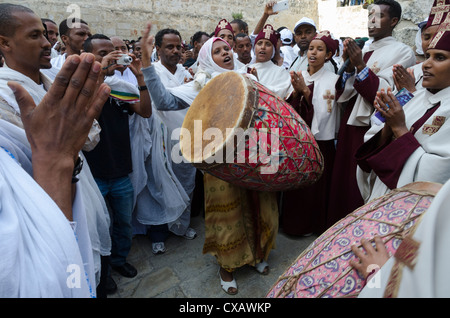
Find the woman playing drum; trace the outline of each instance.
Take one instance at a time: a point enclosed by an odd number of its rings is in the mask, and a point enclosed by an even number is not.
[[[204,179],[205,195],[205,241],[202,253],[208,253],[215,256],[220,266],[219,274],[222,288],[229,294],[237,294],[237,285],[232,273],[236,269],[245,265],[254,266],[262,274],[266,274],[269,270],[266,261],[271,250],[274,246],[278,227],[278,208],[275,193],[257,192],[244,189],[233,185],[205,173]],[[149,36],[151,27],[149,23],[142,40],[142,56],[144,77],[152,98],[160,100],[157,104],[165,110],[174,110],[189,107],[199,92],[201,88],[205,86],[208,80],[221,73],[234,70],[234,62],[231,47],[223,40],[219,38],[212,38],[205,43],[199,53],[199,69],[193,81],[178,88],[165,90],[150,63],[150,56],[152,49],[153,36]]]

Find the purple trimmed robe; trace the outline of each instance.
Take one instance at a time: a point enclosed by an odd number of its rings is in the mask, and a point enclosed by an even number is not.
[[[320,179],[312,185],[302,188],[290,191],[283,192],[280,223],[284,233],[298,236],[312,233],[321,235],[327,228],[327,212],[328,202],[324,198],[328,198],[331,179],[331,175],[335,154],[335,145],[334,140],[325,140],[327,141],[316,140],[324,159],[324,170]],[[314,83],[308,86],[311,92],[309,100],[309,104],[304,101],[300,102],[300,98],[293,100],[288,100],[310,128],[314,114],[314,108],[312,104],[312,99],[314,91]]]
[[[379,85],[379,78],[369,69],[369,75],[363,82],[355,81],[354,87],[358,93],[348,101],[343,114],[337,139],[336,155],[331,180],[331,185],[328,208],[327,219],[328,227],[330,227],[338,221],[364,204],[357,182],[356,175],[357,165],[355,155],[357,150],[364,142],[364,135],[371,126],[358,126],[348,125],[347,122],[355,104],[358,94],[371,104],[373,104]],[[343,92],[341,77],[336,84],[337,100]],[[373,51],[364,54],[364,60],[366,64]]]

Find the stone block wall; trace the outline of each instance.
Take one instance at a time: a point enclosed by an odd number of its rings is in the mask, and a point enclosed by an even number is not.
[[[5,0],[10,2],[24,5],[32,9],[40,16],[52,19],[58,23],[73,14],[73,7],[79,8],[81,18],[88,22],[93,33],[102,33],[109,36],[117,35],[130,40],[138,38],[147,21],[153,22],[152,34],[163,28],[171,27],[179,30],[184,40],[189,41],[190,37],[197,31],[213,32],[215,27],[220,19],[225,18],[231,21],[233,13],[241,13],[244,19],[249,25],[249,30],[252,31],[262,14],[266,0],[118,0],[80,0],[68,1],[46,0]],[[268,23],[273,24],[275,28],[285,26],[292,30],[299,19],[305,16],[312,18],[320,29],[329,29],[336,37],[345,36],[367,36],[367,11],[360,6],[346,7],[339,7],[339,0],[290,0],[290,9],[269,18]],[[414,38],[417,31],[417,24],[427,17],[432,4],[432,0],[400,0],[403,10],[403,20],[396,29],[395,36],[406,43],[414,46]]]
[[[250,32],[255,27],[264,10],[265,0],[228,0],[222,1],[208,0],[96,0],[58,1],[54,0],[6,0],[12,3],[22,4],[34,10],[39,16],[49,18],[58,23],[73,14],[69,6],[74,5],[79,7],[82,19],[88,22],[93,32],[100,33],[110,36],[117,35],[127,39],[135,39],[141,35],[141,31],[148,20],[154,24],[152,34],[163,28],[175,28],[180,32],[184,40],[188,41],[193,34],[198,31],[213,32],[220,19],[225,18],[231,21],[234,13],[242,13],[244,19],[249,25]],[[277,15],[269,18],[268,22],[276,27],[285,26],[292,30],[297,20],[305,16],[318,20],[317,5],[317,0],[290,0],[290,10],[281,12]]]

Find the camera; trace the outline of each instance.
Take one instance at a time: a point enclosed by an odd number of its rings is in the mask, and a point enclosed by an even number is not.
[[[133,60],[130,56],[126,54],[122,54],[118,60],[117,59],[117,64],[122,65],[129,65],[131,64]]]

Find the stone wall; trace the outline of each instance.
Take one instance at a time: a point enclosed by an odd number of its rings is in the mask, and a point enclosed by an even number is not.
[[[160,29],[169,27],[179,30],[184,40],[189,41],[190,37],[197,31],[213,32],[215,27],[220,19],[225,18],[231,21],[233,13],[242,13],[244,19],[249,25],[250,32],[254,27],[263,13],[266,0],[227,0],[223,1],[211,0],[91,0],[66,1],[46,0],[5,0],[10,2],[24,5],[32,9],[40,16],[50,18],[58,23],[75,12],[72,8],[79,8],[81,18],[87,21],[94,33],[102,33],[110,36],[117,35],[127,39],[135,39],[139,37],[147,21],[151,21],[154,25],[152,33],[156,33]],[[290,9],[269,18],[268,23],[273,24],[275,28],[285,26],[292,30],[297,20],[305,16],[312,18],[320,29],[328,29],[337,37],[346,36],[359,37],[367,36],[367,11],[360,6],[339,7],[339,0],[290,0]],[[413,45],[418,23],[427,17],[433,0],[400,0],[403,10],[403,20],[396,29],[395,36],[406,43]]]
[[[336,4],[336,0],[319,0],[318,13],[319,11],[319,28],[331,30],[336,37],[348,36],[351,37],[368,37],[367,24],[368,10],[364,9],[362,5],[358,6],[348,6],[342,7]],[[399,40],[413,47],[418,29],[417,24],[427,18],[434,0],[399,0],[402,7],[402,20],[394,30],[393,36]]]
[[[33,9],[39,16],[49,18],[58,23],[73,14],[70,5],[75,5],[79,7],[82,19],[88,22],[93,32],[102,33],[109,36],[116,35],[129,39],[135,39],[141,35],[141,31],[148,20],[155,25],[151,33],[155,33],[160,29],[169,27],[179,30],[184,40],[188,40],[197,31],[213,32],[219,20],[225,18],[231,21],[233,13],[242,13],[244,19],[249,25],[250,32],[255,26],[264,11],[265,0],[228,0],[224,1],[208,0],[97,0],[60,1],[49,0],[7,0],[8,2],[21,4]],[[318,17],[317,8],[317,0],[290,0],[290,10],[281,12],[277,15],[269,18],[268,22],[276,27],[283,26],[293,29],[296,22],[303,16],[308,16],[317,21]]]

